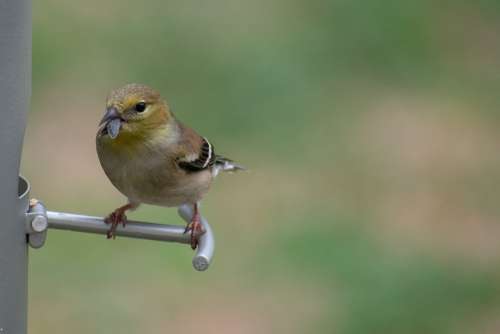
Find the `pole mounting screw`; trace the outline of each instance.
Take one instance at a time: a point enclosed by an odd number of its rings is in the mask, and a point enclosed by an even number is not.
[[[46,217],[40,215],[36,215],[31,222],[31,226],[34,231],[39,233],[45,231],[48,227],[48,222]]]

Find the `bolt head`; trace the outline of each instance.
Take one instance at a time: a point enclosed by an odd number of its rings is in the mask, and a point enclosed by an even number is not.
[[[48,227],[48,222],[46,218],[46,217],[38,215],[32,220],[31,225],[32,229],[36,232],[41,232],[45,231]]]

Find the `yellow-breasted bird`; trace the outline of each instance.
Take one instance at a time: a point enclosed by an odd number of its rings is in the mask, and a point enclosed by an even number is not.
[[[96,138],[96,148],[101,165],[113,185],[128,198],[128,203],[118,208],[104,220],[111,226],[107,234],[108,238],[114,238],[117,225],[126,223],[125,211],[135,209],[142,203],[170,207],[175,207],[185,204],[193,204],[194,214],[191,222],[186,227],[186,233],[191,230],[191,247],[196,248],[198,236],[203,233],[198,206],[199,202],[208,190],[215,176],[221,171],[236,171],[244,168],[225,158],[216,154],[214,148],[208,140],[177,120],[171,111],[166,101],[162,99],[159,93],[146,85],[138,84],[129,84],[111,92],[107,99],[105,114],[100,122]]]

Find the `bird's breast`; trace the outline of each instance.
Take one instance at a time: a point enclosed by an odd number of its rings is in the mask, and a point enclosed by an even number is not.
[[[212,179],[212,174],[209,170],[193,173],[188,173],[179,169],[175,161],[169,158],[168,150],[163,149],[157,150],[149,148],[133,154],[129,152],[117,152],[98,144],[97,149],[100,162],[107,176],[115,187],[132,201],[142,203],[164,206],[177,206],[187,203],[194,203],[200,200],[209,189]]]

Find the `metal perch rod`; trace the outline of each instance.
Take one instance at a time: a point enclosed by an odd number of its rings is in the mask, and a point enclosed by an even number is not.
[[[186,229],[182,226],[151,223],[136,221],[128,221],[125,228],[120,225],[115,232],[117,236],[181,243],[186,244],[190,244],[190,235],[183,232]],[[109,225],[105,224],[103,218],[77,214],[47,211],[46,214],[49,228],[61,230],[66,230],[89,233],[104,234],[109,230]],[[214,238],[212,230],[207,221],[202,217],[201,222],[204,229],[205,233],[199,237],[199,243],[194,257],[192,261],[194,268],[199,271],[204,271],[209,267],[214,251]],[[188,206],[183,206],[179,208],[179,215],[188,223],[193,215],[193,210]]]

